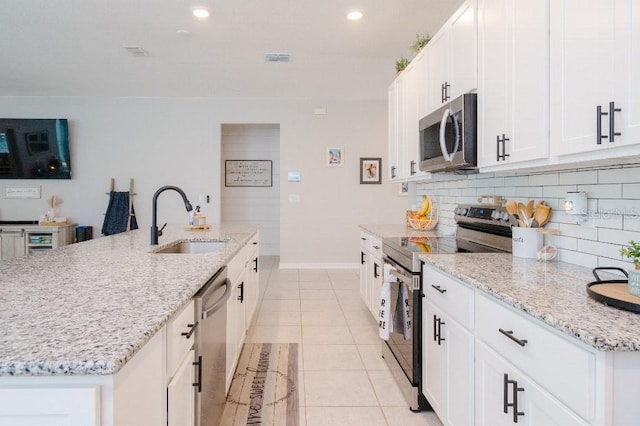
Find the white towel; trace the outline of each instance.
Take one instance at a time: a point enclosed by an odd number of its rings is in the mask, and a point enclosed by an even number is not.
[[[379,323],[379,336],[384,340],[388,340],[392,325],[390,308],[391,298],[391,284],[397,281],[396,277],[390,273],[391,271],[396,269],[390,265],[385,264],[383,270],[383,275],[384,281],[381,287],[380,294],[380,308],[378,317]]]
[[[409,301],[408,295],[409,289],[405,283],[399,282],[398,295],[395,312],[393,313],[392,332],[396,332],[403,335],[405,340],[409,340],[411,337],[411,321]]]

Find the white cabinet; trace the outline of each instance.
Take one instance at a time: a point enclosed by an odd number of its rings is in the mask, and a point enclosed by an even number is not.
[[[25,255],[26,251],[24,233],[24,229],[20,228],[0,228],[0,260],[7,260]]]
[[[476,13],[476,0],[469,0],[464,3],[451,17],[426,46],[427,54],[427,72],[429,77],[427,88],[427,113],[431,112],[453,99],[467,92],[474,91],[477,87],[477,51],[476,46],[477,36]]]
[[[640,87],[637,83],[640,79],[640,5],[637,1],[617,0],[606,2],[594,0],[563,0],[551,2],[550,16],[551,56],[550,88],[551,94],[551,154],[558,156],[592,153],[565,158],[558,161],[587,160],[619,157],[640,152]]]
[[[511,425],[515,423],[534,426],[540,425],[551,426],[575,426],[588,424],[560,403],[546,390],[531,380],[528,376],[512,366],[507,361],[480,341],[476,345],[476,418],[475,425],[480,426],[490,426]]]
[[[360,293],[363,301],[377,322],[380,305],[380,291],[383,281],[382,244],[382,240],[378,237],[362,230],[360,236],[361,240],[360,249],[360,259],[361,263],[360,270]]]
[[[246,265],[247,275],[246,280],[247,280],[245,292],[246,304],[246,328],[248,329],[251,325],[259,300],[260,293],[259,278],[259,258],[258,235],[256,234],[247,245],[247,254]]]
[[[195,350],[190,350],[184,358],[182,362],[175,374],[167,386],[168,418],[168,426],[191,426],[195,424],[195,413],[194,384],[196,380],[194,366],[195,358]]]
[[[196,326],[194,301],[191,301],[184,309],[173,317],[167,324],[166,352],[167,390],[167,413],[169,425],[182,426],[194,425],[196,390],[194,386],[196,382],[195,373],[196,368],[194,347]]]
[[[389,88],[388,92],[389,122],[389,135],[388,139],[389,149],[389,180],[397,182],[405,180],[408,174],[407,165],[407,154],[406,136],[407,132],[406,125],[406,104],[405,99],[406,75],[403,71],[394,81]]]
[[[444,425],[458,425],[463,426],[473,424],[474,414],[474,391],[473,386],[474,366],[473,305],[474,290],[426,265],[423,269],[423,282],[425,297],[423,307],[423,393]]]
[[[511,169],[513,164],[549,158],[549,39],[548,26],[549,0],[534,0],[523,2],[516,2],[508,0],[478,0],[478,166],[482,168],[505,164]]]

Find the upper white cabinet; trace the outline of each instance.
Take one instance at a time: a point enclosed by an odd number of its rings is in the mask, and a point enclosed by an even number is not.
[[[551,56],[550,91],[551,95],[551,154],[559,156],[590,153],[591,155],[572,156],[560,161],[586,160],[618,157],[640,153],[640,2],[629,0],[616,0],[608,2],[593,0],[563,0],[551,2],[550,12]]]
[[[405,179],[407,175],[406,168],[406,146],[405,142],[406,138],[404,90],[405,73],[401,73],[394,81],[389,88],[388,94],[389,120],[389,135],[388,139],[389,149],[389,179],[392,181],[401,181]]]
[[[431,112],[446,103],[462,94],[475,90],[477,86],[477,52],[476,45],[477,37],[476,14],[476,1],[472,0],[464,3],[435,35],[425,48],[427,52],[427,72],[429,77],[427,87],[427,113]]]
[[[548,93],[549,53],[549,35],[548,30],[549,0],[532,0],[524,2],[516,2],[509,0],[478,0],[478,135],[478,164],[481,168],[549,158],[549,97]]]

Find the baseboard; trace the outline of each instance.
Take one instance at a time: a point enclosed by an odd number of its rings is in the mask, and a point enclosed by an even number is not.
[[[284,263],[280,262],[279,269],[357,269],[361,268],[359,263]]]

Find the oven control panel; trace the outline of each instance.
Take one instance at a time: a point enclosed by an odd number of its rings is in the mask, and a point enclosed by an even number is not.
[[[457,222],[473,222],[498,224],[506,226],[509,226],[509,216],[504,207],[500,206],[465,205],[459,205],[454,210],[454,217]]]

